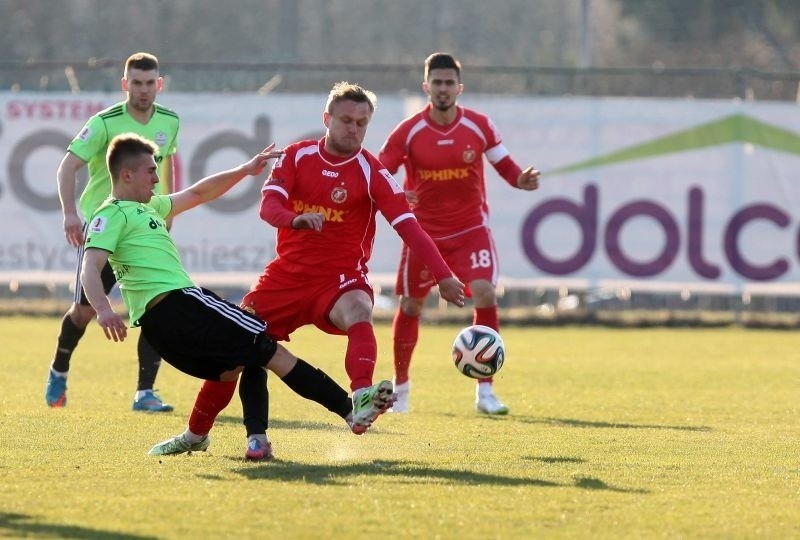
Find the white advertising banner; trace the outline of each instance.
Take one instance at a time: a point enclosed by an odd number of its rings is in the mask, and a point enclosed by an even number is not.
[[[687,100],[497,97],[464,95],[461,103],[489,114],[519,165],[534,165],[543,172],[538,192],[512,190],[487,164],[487,187],[503,280],[533,285],[618,286],[736,291],[748,288],[792,292],[800,281],[800,173],[800,108],[793,104]],[[54,174],[67,145],[91,114],[123,98],[117,94],[0,93],[0,276],[24,277],[74,272],[76,251],[65,242]],[[296,140],[321,136],[324,95],[163,94],[159,101],[181,115],[177,177],[182,185],[237,163],[272,141],[281,146]],[[223,278],[235,275],[256,277],[274,251],[274,230],[257,216],[262,178],[246,180],[220,200],[177,217],[172,231],[189,272]],[[381,96],[365,145],[374,153],[396,123],[423,104],[419,97]],[[398,260],[399,240],[384,222],[379,230],[370,270],[377,275],[392,275]]]

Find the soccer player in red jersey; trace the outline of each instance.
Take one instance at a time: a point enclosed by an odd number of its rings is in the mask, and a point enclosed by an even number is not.
[[[423,110],[404,120],[392,131],[379,152],[379,159],[393,175],[403,164],[406,174],[404,187],[414,213],[422,227],[433,239],[444,258],[460,280],[467,284],[467,293],[474,299],[474,323],[499,329],[495,288],[498,274],[497,254],[490,229],[483,165],[484,154],[501,177],[513,187],[525,190],[538,189],[539,171],[531,167],[523,169],[513,160],[491,120],[485,115],[457,104],[457,98],[462,92],[461,65],[451,54],[438,52],[425,59],[423,89],[429,97],[429,103]],[[429,265],[404,244],[395,289],[401,300],[393,324],[396,404],[390,409],[395,412],[407,412],[410,386],[409,367],[418,336],[419,322],[425,299],[434,283]],[[509,409],[494,395],[491,378],[477,380],[476,409],[485,414],[507,414]]]
[[[354,84],[341,81],[331,89],[323,116],[326,134],[321,140],[307,140],[288,145],[275,165],[262,191],[261,218],[277,228],[276,258],[268,263],[255,286],[243,299],[241,306],[268,323],[267,334],[278,340],[286,340],[299,327],[312,324],[327,333],[347,336],[345,367],[353,394],[353,411],[350,426],[354,433],[363,434],[376,418],[390,407],[395,398],[391,381],[372,382],[377,356],[377,344],[372,323],[373,290],[366,275],[375,235],[376,215],[378,210],[429,269],[444,299],[459,306],[464,306],[464,286],[453,274],[411,211],[402,188],[375,157],[361,146],[376,103],[375,94]],[[257,407],[266,401],[258,395],[266,390],[264,370],[244,368],[240,383],[240,394],[248,437],[247,458],[264,459],[261,449],[268,446],[266,412]],[[188,427],[198,436],[208,433],[216,417],[229,402],[236,384],[206,381],[199,394]]]

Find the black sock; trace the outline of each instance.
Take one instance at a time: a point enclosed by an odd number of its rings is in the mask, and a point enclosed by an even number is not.
[[[69,314],[65,314],[61,324],[61,330],[57,342],[57,347],[52,366],[53,369],[60,372],[69,372],[71,355],[85,332],[87,328],[79,328],[72,320]]]
[[[317,402],[344,419],[352,410],[352,401],[348,393],[323,371],[310,365],[298,357],[296,366],[282,378],[283,382],[297,394],[307,399]]]
[[[267,382],[267,374],[261,367],[245,367],[240,377],[239,386],[239,394],[243,411],[243,421],[248,437],[255,434],[265,434],[268,427],[269,397]]]
[[[154,388],[155,380],[160,366],[161,360],[159,355],[140,331],[137,348],[139,363],[139,369],[137,390],[146,390]]]

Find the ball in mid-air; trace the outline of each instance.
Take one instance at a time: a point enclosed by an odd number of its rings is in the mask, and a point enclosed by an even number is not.
[[[473,325],[463,328],[457,335],[452,347],[452,355],[455,366],[463,374],[469,377],[478,379],[492,376],[498,372],[504,363],[505,353],[505,346],[502,338],[497,331],[489,327],[480,325]]]

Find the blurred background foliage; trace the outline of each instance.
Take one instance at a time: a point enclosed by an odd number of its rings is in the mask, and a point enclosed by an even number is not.
[[[796,100],[800,53],[800,2],[793,0],[498,0],[487,2],[463,0],[226,0],[0,0],[0,89],[117,91],[121,62],[133,51],[146,50],[159,55],[174,91],[316,91],[341,78],[357,79],[380,91],[418,90],[423,57],[439,49],[453,52],[465,63],[465,83],[473,90],[492,93],[692,96],[705,97],[730,96]]]

